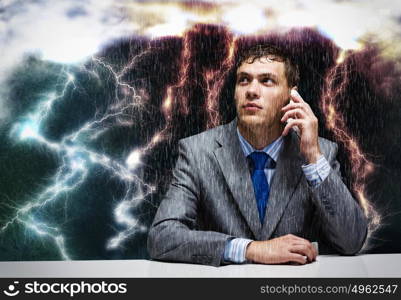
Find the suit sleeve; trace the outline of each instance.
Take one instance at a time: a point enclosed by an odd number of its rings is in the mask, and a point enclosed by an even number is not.
[[[207,265],[219,266],[222,262],[223,255],[227,241],[235,237],[218,232],[197,230],[197,214],[199,205],[200,197],[199,183],[197,179],[197,168],[190,149],[183,140],[178,143],[179,151],[179,155],[173,173],[173,178],[168,191],[166,194],[159,207],[148,235],[148,250],[151,258],[159,260],[173,261],[206,264]]]
[[[310,187],[312,194],[312,198],[317,208],[317,212],[321,223],[321,230],[326,240],[340,253],[346,255],[353,255],[360,251],[366,239],[367,235],[368,224],[367,219],[357,201],[354,199],[341,178],[340,169],[340,163],[336,160],[338,144],[332,143],[327,157],[331,167],[330,173],[321,184],[316,187]]]

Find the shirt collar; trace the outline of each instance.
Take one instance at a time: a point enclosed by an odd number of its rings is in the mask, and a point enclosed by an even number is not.
[[[257,150],[253,148],[253,147],[240,133],[238,127],[237,128],[237,132],[241,146],[242,149],[246,157],[255,151],[260,152],[264,152],[270,156],[273,160],[276,163],[281,150],[283,142],[283,137],[281,136],[261,150]]]

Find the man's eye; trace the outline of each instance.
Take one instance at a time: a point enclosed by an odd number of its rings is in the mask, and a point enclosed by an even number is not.
[[[262,78],[262,83],[267,84],[274,84],[275,82],[273,79],[269,78],[264,78],[263,80]]]
[[[240,77],[237,82],[240,83],[247,83],[249,81],[247,77]]]

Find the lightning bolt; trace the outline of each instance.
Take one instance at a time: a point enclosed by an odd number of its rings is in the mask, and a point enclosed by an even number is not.
[[[184,87],[188,85],[194,84],[193,80],[197,71],[191,68],[194,58],[194,36],[200,35],[209,36],[208,28],[200,24],[194,26],[183,35],[183,47],[181,53],[181,62],[177,84],[176,83],[167,87],[166,91],[166,95],[163,101],[162,108],[163,113],[169,125],[167,127],[171,126],[172,116],[172,109],[177,106],[181,115],[189,115],[189,99]],[[215,65],[206,69],[201,72],[206,85],[203,87],[206,93],[204,108],[207,116],[206,129],[212,128],[220,124],[220,115],[218,109],[218,102],[220,93],[227,75],[234,63],[235,39],[231,33],[226,30],[220,30],[218,33],[219,38],[223,41],[224,47],[223,51],[225,52],[223,60]]]
[[[207,129],[215,127],[220,125],[220,115],[218,109],[218,102],[222,87],[227,74],[232,67],[234,62],[233,60],[235,47],[235,39],[233,39],[231,35],[226,35],[225,38],[227,52],[228,52],[221,66],[218,70],[209,70],[204,73],[204,79],[205,77],[207,95],[205,100],[206,106],[206,110],[208,117],[206,127]]]
[[[161,109],[167,122],[166,128],[169,128],[171,126],[172,118],[172,110],[177,100],[177,103],[181,113],[184,115],[188,115],[189,111],[189,105],[187,96],[182,93],[178,95],[178,91],[184,86],[187,81],[189,76],[190,64],[191,52],[188,39],[188,34],[184,34],[183,44],[184,46],[181,52],[181,59],[182,63],[180,66],[179,75],[179,79],[177,83],[166,88],[166,96],[163,100]]]
[[[325,82],[325,87],[320,105],[323,113],[326,117],[325,123],[327,128],[332,131],[336,139],[342,142],[350,159],[352,167],[351,171],[355,180],[353,184],[353,189],[364,212],[369,221],[368,238],[381,225],[381,216],[370,201],[367,195],[365,180],[375,171],[375,166],[366,156],[361,149],[355,137],[351,134],[347,128],[344,118],[337,101],[342,95],[349,83],[352,72],[351,65],[347,61],[345,51],[339,55],[337,63],[328,73]]]
[[[191,45],[189,31],[184,34],[183,39],[183,49],[181,50],[180,59],[181,63],[179,68],[178,81],[174,84],[167,86],[166,91],[166,95],[162,101],[161,110],[163,114],[166,121],[166,125],[164,129],[160,132],[158,137],[155,138],[159,139],[164,137],[167,132],[172,128],[173,116],[173,108],[178,107],[179,112],[183,115],[189,115],[189,102],[187,93],[180,92],[189,80],[191,73],[191,69],[190,71],[192,53],[190,45]]]
[[[42,134],[41,130],[52,110],[53,105],[58,101],[62,101],[69,88],[77,89],[75,76],[67,69],[63,69],[62,83],[62,91],[49,93],[39,100],[34,112],[28,114],[13,126],[9,135],[20,142],[35,142],[58,154],[61,159],[61,163],[52,179],[52,183],[36,197],[20,207],[15,207],[15,212],[11,218],[6,221],[0,229],[0,233],[4,233],[8,227],[15,223],[20,223],[40,237],[50,237],[53,241],[63,259],[67,260],[71,258],[66,246],[64,235],[59,227],[50,225],[36,219],[34,214],[52,202],[59,201],[61,195],[72,192],[84,183],[93,166],[99,166],[106,170],[125,184],[125,192],[123,197],[116,205],[113,213],[115,222],[123,228],[107,241],[105,248],[110,249],[116,249],[135,233],[146,230],[146,226],[142,225],[139,220],[129,212],[138,205],[150,194],[156,191],[155,187],[146,183],[134,172],[141,163],[141,159],[145,155],[163,139],[163,130],[155,134],[144,147],[132,150],[124,161],[117,161],[104,153],[100,153],[90,148],[87,142],[96,139],[113,126],[126,126],[132,123],[126,119],[130,116],[131,109],[143,105],[143,100],[134,87],[123,80],[123,76],[134,68],[136,62],[151,49],[147,49],[134,57],[118,72],[109,64],[100,58],[94,56],[91,61],[94,65],[107,71],[115,83],[114,104],[109,106],[105,113],[98,112],[93,120],[87,122],[77,130],[65,136],[59,141],[51,141]],[[82,66],[82,70],[86,71],[97,78],[100,78],[97,73]]]

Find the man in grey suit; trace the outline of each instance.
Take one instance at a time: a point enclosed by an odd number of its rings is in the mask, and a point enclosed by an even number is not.
[[[318,121],[310,107],[295,90],[299,78],[297,66],[279,49],[267,46],[257,46],[245,51],[238,61],[236,70],[235,99],[237,118],[230,123],[179,141],[179,156],[174,169],[172,183],[157,212],[148,236],[148,249],[152,259],[205,264],[216,266],[224,264],[250,262],[268,264],[290,263],[303,264],[314,261],[318,252],[311,242],[318,242],[320,253],[356,254],[361,248],[367,236],[367,220],[358,204],[342,181],[337,160],[337,145],[331,141],[318,137]]]

